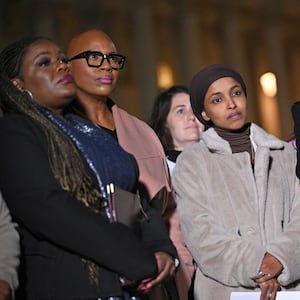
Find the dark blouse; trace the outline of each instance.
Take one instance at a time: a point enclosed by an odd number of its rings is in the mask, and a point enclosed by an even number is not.
[[[70,113],[65,116],[67,122],[50,113],[49,111],[44,110],[45,115],[53,122],[59,126],[73,141],[84,157],[97,179],[100,188],[103,194],[106,195],[106,185],[112,183],[128,191],[135,191],[137,186],[138,176],[138,166],[134,157],[123,149],[119,144],[117,140],[112,133],[100,127],[95,125],[88,120],[76,115]]]
[[[166,150],[166,155],[167,159],[175,163],[177,159],[177,158],[181,153],[183,151],[173,150]]]

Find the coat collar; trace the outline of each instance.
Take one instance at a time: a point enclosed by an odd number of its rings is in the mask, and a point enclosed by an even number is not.
[[[255,147],[263,147],[274,150],[275,149],[283,149],[284,145],[283,141],[272,135],[268,133],[260,127],[251,122],[250,135],[251,140]],[[229,143],[222,138],[218,135],[214,128],[210,128],[202,133],[200,140],[202,140],[211,151],[219,153],[232,153]]]

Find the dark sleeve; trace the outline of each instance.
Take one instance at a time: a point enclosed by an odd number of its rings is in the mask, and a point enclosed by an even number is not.
[[[296,139],[297,153],[297,157],[296,174],[299,179],[300,177],[300,100],[299,102],[295,102],[292,107],[292,114],[294,122],[294,134]]]
[[[108,223],[106,219],[95,213],[65,192],[56,181],[51,170],[48,158],[48,150],[45,136],[33,121],[23,116],[14,115],[3,118],[0,123],[0,139],[1,143],[0,152],[0,188],[15,221],[32,233],[38,239],[45,240],[81,257],[92,260],[100,265],[132,280],[138,280],[154,275],[157,269],[155,257],[153,251],[148,247],[147,242],[139,240],[135,234],[125,225],[118,223]]]
[[[161,251],[166,252],[172,256],[177,258],[178,257],[176,249],[169,237],[169,233],[163,218],[161,215],[160,211],[150,205],[148,201],[144,198],[142,198],[142,204],[145,211],[148,216],[149,220],[142,222],[142,238],[149,246],[154,252]]]

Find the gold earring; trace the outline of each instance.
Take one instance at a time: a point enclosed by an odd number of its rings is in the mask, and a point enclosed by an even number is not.
[[[33,95],[32,94],[29,90],[25,89],[24,88],[23,92],[29,95],[30,98],[33,99]]]

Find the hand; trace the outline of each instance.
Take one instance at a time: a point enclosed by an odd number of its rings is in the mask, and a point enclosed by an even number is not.
[[[275,300],[276,298],[277,291],[280,290],[280,285],[277,279],[273,278],[258,284],[261,290],[261,293],[260,300]]]
[[[259,273],[254,279],[257,284],[267,281],[273,278],[277,278],[280,273],[282,272],[283,268],[283,267],[279,260],[270,254],[266,253],[262,262]]]
[[[0,300],[12,300],[12,298],[11,289],[9,285],[6,281],[2,280],[0,280]]]
[[[176,266],[175,268],[174,259],[170,255],[164,252],[156,252],[155,255],[157,263],[158,273],[156,277],[143,280],[138,289],[139,290],[143,292],[145,292],[149,291],[152,287],[161,283],[167,279],[175,274]]]

